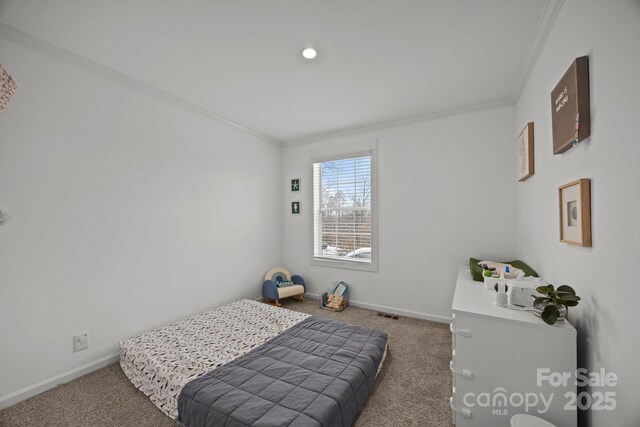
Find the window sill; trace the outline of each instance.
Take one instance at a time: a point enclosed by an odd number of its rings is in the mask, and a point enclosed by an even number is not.
[[[343,269],[363,271],[373,272],[377,272],[377,263],[375,260],[371,260],[371,262],[365,262],[345,260],[340,260],[328,258],[312,257],[311,261],[311,265],[325,267]]]

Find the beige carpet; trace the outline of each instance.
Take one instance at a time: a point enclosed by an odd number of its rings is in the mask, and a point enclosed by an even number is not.
[[[449,368],[451,353],[451,340],[448,325],[404,317],[395,320],[378,317],[374,311],[351,307],[341,313],[334,313],[320,309],[317,300],[308,300],[303,303],[292,301],[284,303],[285,307],[350,323],[383,330],[389,334],[389,349],[384,366],[378,377],[376,385],[355,425],[360,427],[427,426],[451,426],[451,414],[448,401],[451,391],[451,378]],[[15,405],[0,412],[0,426],[72,426],[111,427],[115,426],[158,427],[175,427],[175,423],[158,410],[149,400],[130,383],[117,364],[113,364]]]

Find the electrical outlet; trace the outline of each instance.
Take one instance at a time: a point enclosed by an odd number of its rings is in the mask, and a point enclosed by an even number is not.
[[[83,350],[89,347],[88,335],[88,331],[74,336],[73,339],[73,351],[75,352]]]

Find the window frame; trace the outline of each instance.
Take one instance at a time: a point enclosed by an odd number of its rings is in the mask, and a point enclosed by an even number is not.
[[[363,151],[357,151],[342,153],[334,155],[325,155],[310,159],[310,164],[312,180],[312,205],[311,232],[312,236],[311,241],[311,265],[334,268],[374,272],[378,272],[378,213],[377,206],[378,192],[377,169],[377,151],[374,147]],[[317,215],[315,203],[316,196],[315,191],[315,178],[313,170],[314,164],[331,161],[343,160],[353,158],[362,157],[371,155],[371,257],[370,262],[360,261],[355,258],[351,259],[343,259],[320,256],[315,256],[315,246],[316,242],[315,227],[316,215]]]

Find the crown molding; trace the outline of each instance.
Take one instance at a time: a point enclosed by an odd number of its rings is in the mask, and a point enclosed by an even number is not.
[[[516,104],[535,66],[539,56],[564,2],[564,0],[548,0],[538,22],[537,26],[521,67],[515,86],[512,92],[512,101]]]
[[[0,22],[0,37],[21,46],[38,52],[147,95],[181,108],[230,126],[277,146],[293,146],[326,139],[429,121],[456,115],[515,104],[521,95],[565,0],[547,0],[521,67],[511,96],[477,104],[468,105],[388,122],[345,128],[317,134],[302,138],[285,141],[281,141],[230,120],[198,105],[91,60]]]
[[[209,110],[191,102],[136,79],[132,77],[65,49],[5,24],[0,22],[0,38],[45,55],[111,81],[122,85],[130,89],[144,94],[178,107],[232,127],[277,146],[282,146],[282,142],[266,135],[232,121]]]
[[[283,146],[288,147],[339,137],[397,127],[440,119],[453,116],[512,105],[515,104],[510,96],[494,100],[463,106],[450,109],[437,111],[429,114],[392,121],[369,125],[347,128],[335,131],[317,134],[299,139],[288,141],[284,141]]]

